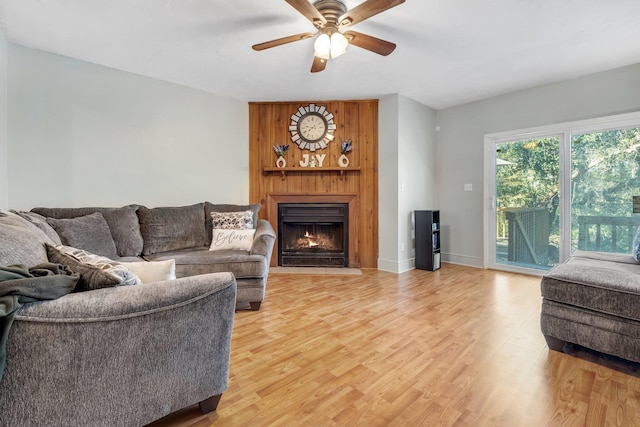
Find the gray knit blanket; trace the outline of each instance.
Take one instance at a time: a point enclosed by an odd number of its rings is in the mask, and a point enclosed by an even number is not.
[[[24,304],[39,301],[56,299],[70,293],[76,285],[79,279],[79,275],[72,273],[64,265],[49,263],[45,263],[29,268],[23,265],[14,265],[0,268],[0,380],[1,382],[6,362],[6,345],[11,326],[18,310]]]

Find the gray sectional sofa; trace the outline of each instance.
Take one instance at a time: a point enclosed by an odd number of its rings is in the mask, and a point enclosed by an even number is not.
[[[0,352],[0,389],[0,426],[142,426],[182,408],[198,403],[203,412],[215,410],[221,395],[228,385],[230,344],[236,301],[236,282],[232,273],[213,273],[129,286],[106,287],[90,291],[66,293],[53,300],[24,298],[35,283],[46,296],[48,276],[34,273],[50,265],[44,244],[55,245],[57,236],[45,232],[23,217],[9,212],[0,211],[0,266],[22,265],[30,267],[35,275],[27,279],[7,279],[5,274],[0,282],[0,335],[3,344]],[[115,236],[122,231],[122,240],[117,238],[117,250],[122,254],[135,246],[134,255],[140,255],[143,250],[142,241],[132,237],[133,222],[124,221],[121,212],[104,211]],[[65,268],[62,276],[79,281],[79,275]],[[137,220],[135,208],[127,208],[127,218]]]
[[[568,342],[601,352],[640,363],[640,264],[629,254],[621,254],[581,251],[576,251],[566,262],[555,267],[543,276],[541,283],[542,301],[541,328],[550,349],[562,352],[564,344]]]
[[[233,205],[204,202],[188,206],[148,208],[144,206],[134,205],[118,208],[95,207],[91,208],[33,208],[32,212],[47,218],[62,219],[72,219],[96,213],[102,214],[108,225],[116,248],[115,260],[133,261],[138,260],[157,261],[175,259],[177,278],[216,272],[231,272],[235,277],[237,285],[237,307],[258,310],[265,296],[270,260],[276,237],[273,228],[269,222],[258,218],[259,205]],[[226,250],[210,251],[213,227],[212,212],[242,212],[251,211],[256,232],[250,250]],[[88,227],[88,233],[95,232],[92,241],[105,240],[99,230]],[[92,247],[79,247],[91,251]],[[97,253],[109,257],[109,253]]]

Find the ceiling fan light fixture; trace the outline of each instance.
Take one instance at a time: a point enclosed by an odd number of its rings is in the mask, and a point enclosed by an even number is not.
[[[340,32],[336,31],[336,32],[332,34],[330,38],[331,42],[330,46],[331,58],[336,58],[341,55],[344,54],[348,45],[348,41],[346,37]]]
[[[314,55],[319,58],[326,60],[336,58],[345,53],[348,42],[347,38],[343,34],[338,31],[332,30],[334,31],[322,31],[318,36],[314,44]]]
[[[323,33],[319,34],[314,44],[314,55],[319,58],[327,60],[331,58],[331,40],[329,35],[323,32]]]

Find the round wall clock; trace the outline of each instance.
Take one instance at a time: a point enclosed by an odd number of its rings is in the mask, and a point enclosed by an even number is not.
[[[291,117],[291,121],[289,127],[292,141],[298,145],[300,149],[314,151],[326,148],[328,143],[334,139],[334,133],[336,126],[333,119],[335,117],[325,107],[313,104],[300,107]]]

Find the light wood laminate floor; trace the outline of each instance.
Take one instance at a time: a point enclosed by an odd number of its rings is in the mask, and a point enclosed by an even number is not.
[[[367,269],[360,275],[303,275],[273,274],[269,276],[267,296],[259,312],[237,311],[232,340],[230,387],[223,395],[217,413],[201,415],[196,404],[156,422],[153,426],[600,426],[640,426],[640,365],[572,346],[567,349],[568,354],[549,351],[539,330],[540,299],[539,278],[446,264],[437,273],[414,270],[400,275]]]

